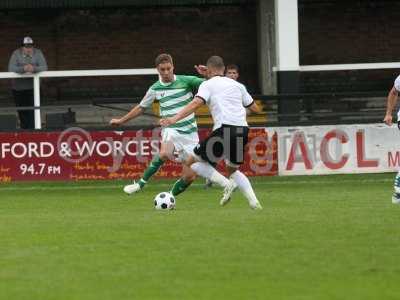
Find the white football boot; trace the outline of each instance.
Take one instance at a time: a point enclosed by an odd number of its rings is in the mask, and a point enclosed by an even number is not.
[[[134,183],[129,185],[124,186],[123,190],[126,194],[130,195],[137,192],[141,190],[141,188],[139,184],[140,183],[138,183],[134,181]]]
[[[395,204],[400,204],[400,194],[398,193],[393,193],[392,199],[392,203]]]
[[[262,210],[263,208],[259,202],[258,201],[254,203],[250,203],[250,207],[255,210]]]

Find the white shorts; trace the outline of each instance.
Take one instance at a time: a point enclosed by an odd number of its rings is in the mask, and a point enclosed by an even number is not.
[[[199,142],[198,132],[194,132],[189,134],[184,134],[180,133],[174,129],[170,128],[163,128],[161,135],[161,142],[164,143],[168,143],[168,142],[172,143],[174,147],[174,151],[177,155],[177,161],[181,162],[187,159],[189,155],[194,155],[193,150]]]

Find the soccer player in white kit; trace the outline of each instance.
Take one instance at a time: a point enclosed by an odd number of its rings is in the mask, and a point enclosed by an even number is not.
[[[227,65],[225,71],[225,76],[232,79],[236,81],[238,81],[239,75],[239,68],[238,66],[234,64],[229,64],[231,65]],[[212,181],[208,179],[206,179],[205,188],[208,188],[212,186]],[[201,75],[201,68],[200,66],[196,66],[200,73]],[[204,65],[203,67],[205,67]]]
[[[395,108],[400,90],[400,74],[395,80],[394,85],[390,91],[387,98],[387,105],[386,114],[383,121],[388,125],[391,126],[393,122],[392,117],[392,113],[394,108]],[[394,192],[392,198],[392,203],[396,204],[400,204],[400,170],[395,177],[394,186]],[[400,124],[400,109],[397,114],[397,119],[399,126]]]
[[[262,209],[262,208],[246,175],[239,171],[239,166],[243,163],[244,157],[244,149],[247,143],[249,130],[246,118],[246,108],[254,112],[258,112],[259,108],[247,91],[244,85],[230,78],[224,76],[224,71],[225,67],[222,58],[218,56],[211,56],[207,62],[207,67],[204,75],[208,80],[202,83],[193,101],[173,117],[165,118],[160,121],[160,126],[170,126],[194,112],[199,107],[204,104],[208,105],[213,119],[214,125],[212,133],[204,140],[199,143],[194,150],[194,154],[187,160],[187,164],[199,175],[219,184],[224,187],[224,194],[220,202],[221,205],[225,205],[230,201],[233,190],[238,187],[247,199],[251,208],[256,209]],[[230,180],[222,175],[213,166],[222,158],[224,158],[230,178]]]

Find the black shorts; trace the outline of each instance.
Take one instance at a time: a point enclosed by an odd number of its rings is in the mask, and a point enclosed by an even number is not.
[[[244,126],[223,125],[211,133],[206,139],[202,141],[195,147],[194,152],[195,154],[211,164],[215,166],[221,158],[224,158],[228,164],[239,165],[244,162],[244,157],[245,147],[248,142],[248,138],[249,128]]]

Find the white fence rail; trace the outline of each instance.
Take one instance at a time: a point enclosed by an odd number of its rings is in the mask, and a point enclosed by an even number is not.
[[[32,74],[23,74],[23,75],[12,72],[0,72],[0,79],[15,78],[33,78],[34,98],[34,107],[40,107],[40,78],[61,77],[77,77],[100,76],[117,76],[140,75],[158,75],[157,69],[153,68],[145,68],[143,69],[123,69],[101,70],[86,70],[54,71],[46,71],[38,73]],[[35,121],[35,129],[41,129],[41,118],[40,109],[34,109]]]
[[[0,72],[0,79],[13,78],[28,78],[32,77],[34,82],[34,107],[40,107],[40,78],[61,77],[76,77],[99,76],[117,76],[140,75],[158,75],[157,69],[153,68],[144,68],[142,69],[119,69],[97,70],[80,70],[58,71],[46,71],[34,74],[25,74],[23,75],[11,72]],[[315,65],[307,65],[299,66],[299,71],[304,72],[350,70],[383,69],[400,68],[400,62],[392,62],[388,63],[376,63],[354,64]],[[35,129],[41,129],[41,118],[40,109],[35,109]],[[276,66],[272,70],[277,71]]]
[[[324,71],[330,71],[353,70],[359,70],[382,69],[400,69],[400,62],[389,62],[385,63],[370,63],[348,64],[340,64],[318,65],[307,65],[299,66],[299,70],[303,72]]]
[[[316,65],[299,65],[297,69],[291,71],[307,72],[326,71],[337,71],[358,70],[362,70],[385,69],[400,69],[400,62],[385,62],[383,63],[368,63],[346,64],[338,64]],[[272,69],[274,72],[281,71],[278,67],[274,66]]]

